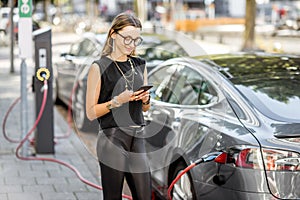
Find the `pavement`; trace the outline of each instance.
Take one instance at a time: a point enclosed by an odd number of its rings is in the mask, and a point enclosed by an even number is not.
[[[57,163],[40,160],[34,161],[27,161],[18,159],[15,154],[18,143],[12,143],[5,139],[2,128],[0,132],[0,200],[98,200],[102,199],[102,191],[82,182],[72,170],[65,166]],[[15,68],[15,73],[10,73],[9,53],[0,46],[0,121],[2,126],[5,119],[6,119],[5,131],[9,137],[19,141],[26,131],[21,129],[21,121],[20,114],[21,112],[20,103],[16,105],[7,118],[5,117],[10,105],[20,96],[21,92],[20,79],[21,75],[20,66],[20,60],[16,55],[14,64]],[[79,171],[84,179],[92,184],[99,185],[100,181],[99,167],[94,155],[89,152],[74,130],[72,129],[69,137],[57,140],[54,154],[37,154],[34,158],[42,158],[55,159],[70,164]],[[198,42],[205,52],[209,53],[225,53],[233,51],[238,51],[238,46],[234,45],[218,44],[214,42],[200,41]],[[64,135],[68,132],[69,125],[60,112],[54,106],[54,131],[55,137]],[[28,102],[27,108],[28,124],[30,130],[35,121],[34,112],[35,108],[34,103],[34,93],[28,91],[27,98]],[[52,40],[54,44],[70,42],[78,38],[76,34],[55,33]],[[28,58],[27,63],[27,81],[29,84],[34,73],[34,64],[32,60]],[[33,146],[29,146],[27,152],[31,152]],[[15,54],[18,54],[17,49],[15,49]],[[32,156],[30,153],[26,156]]]

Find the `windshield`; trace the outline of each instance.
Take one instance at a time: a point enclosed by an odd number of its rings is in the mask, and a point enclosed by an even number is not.
[[[273,79],[260,79],[256,78],[256,79],[244,81],[240,80],[238,81],[239,83],[235,85],[241,93],[261,112],[267,116],[271,118],[279,120],[290,119],[298,121],[300,120],[300,91],[299,87],[300,83],[299,79],[287,78],[283,78],[277,77]]]
[[[212,60],[220,66],[219,71],[230,80],[243,95],[261,112],[270,118],[279,120],[300,121],[300,58],[295,56],[273,55],[273,56],[262,54],[237,54],[239,55],[229,57],[225,55],[221,56],[216,56]]]

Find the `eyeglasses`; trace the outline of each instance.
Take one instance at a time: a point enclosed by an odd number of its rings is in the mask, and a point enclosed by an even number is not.
[[[130,36],[124,36],[121,34],[117,32],[117,34],[121,36],[124,40],[124,44],[126,45],[130,45],[133,41],[134,42],[134,46],[138,46],[141,45],[141,44],[143,40],[141,37],[138,37],[134,39]]]

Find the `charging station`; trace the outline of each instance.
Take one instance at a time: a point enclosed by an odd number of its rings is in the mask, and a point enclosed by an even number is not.
[[[33,79],[33,86],[35,94],[35,104],[36,116],[37,118],[43,99],[43,88],[44,84],[43,81],[38,78],[43,76],[43,74],[39,74],[40,72],[45,73],[45,71],[50,74],[51,74],[48,80],[48,91],[46,103],[43,114],[36,128],[35,137],[35,147],[36,153],[44,154],[49,153],[54,153],[54,122],[52,90],[52,73],[52,43],[51,41],[52,37],[51,28],[43,28],[33,32],[33,36],[35,51],[35,70],[37,73]]]

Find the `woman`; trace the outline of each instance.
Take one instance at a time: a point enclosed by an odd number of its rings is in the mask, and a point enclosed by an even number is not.
[[[138,90],[139,87],[147,84],[147,72],[144,59],[134,56],[136,46],[140,45],[142,41],[140,34],[142,28],[141,23],[136,17],[129,13],[120,13],[113,21],[108,33],[101,57],[92,64],[89,71],[87,83],[86,104],[86,112],[87,116],[90,120],[97,119],[100,125],[100,130],[97,143],[97,154],[101,171],[101,179],[103,190],[104,200],[118,199],[122,199],[122,190],[125,177],[131,192],[133,199],[140,200],[151,200],[151,184],[149,168],[145,154],[145,150],[143,136],[144,129],[143,128],[145,124],[142,112],[148,110],[150,106],[150,97],[148,91]]]

